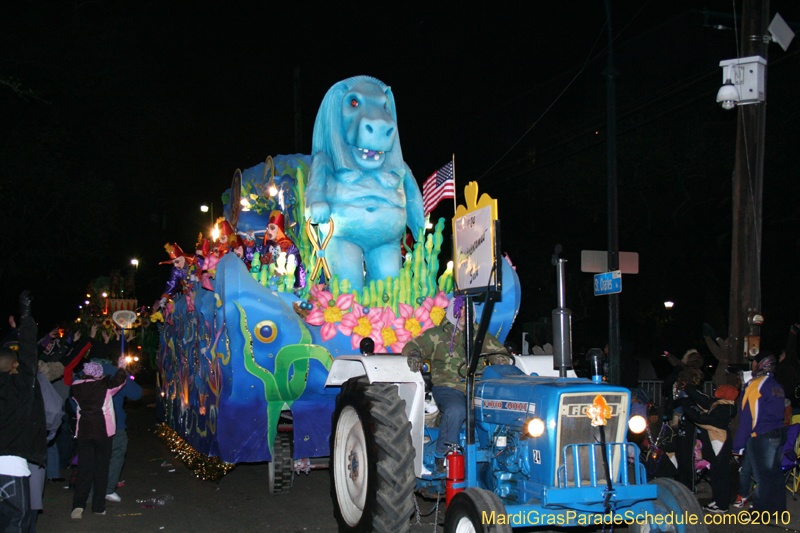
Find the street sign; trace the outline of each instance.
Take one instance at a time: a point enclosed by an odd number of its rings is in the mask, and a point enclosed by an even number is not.
[[[603,251],[583,250],[581,253],[581,272],[591,272],[595,273],[608,272],[608,251]],[[629,274],[638,274],[639,270],[639,255],[635,252],[619,252],[619,269],[622,273]]]
[[[621,292],[621,271],[613,271],[594,275],[594,296],[613,294]]]

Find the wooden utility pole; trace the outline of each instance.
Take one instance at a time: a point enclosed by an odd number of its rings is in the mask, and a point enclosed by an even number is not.
[[[748,334],[760,335],[757,327],[752,330],[747,320],[750,311],[761,312],[760,270],[762,222],[762,200],[766,109],[766,102],[737,106],[738,118],[735,164],[733,175],[733,218],[729,320],[728,357],[731,364],[745,362],[744,339]],[[740,57],[757,56],[767,59],[769,12],[769,0],[743,0]]]

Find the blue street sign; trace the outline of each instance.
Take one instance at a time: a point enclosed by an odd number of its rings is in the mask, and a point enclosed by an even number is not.
[[[594,275],[594,296],[613,294],[621,292],[621,271],[618,270]]]

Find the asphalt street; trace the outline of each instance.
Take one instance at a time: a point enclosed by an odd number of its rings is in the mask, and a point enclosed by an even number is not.
[[[122,476],[125,484],[116,491],[123,499],[118,503],[108,502],[106,516],[93,515],[88,508],[80,520],[70,519],[73,492],[66,487],[66,483],[47,482],[44,497],[44,511],[37,521],[37,531],[66,533],[205,532],[235,533],[256,532],[337,532],[332,508],[329,470],[319,470],[296,476],[290,493],[271,496],[266,486],[267,464],[240,464],[217,483],[200,480],[154,435],[159,423],[155,416],[154,389],[145,389],[143,400],[127,405],[129,445],[126,463]],[[709,525],[710,533],[737,532],[756,533],[782,531],[800,531],[800,501],[787,500],[790,514],[789,523],[778,526]],[[439,533],[444,529],[436,524],[435,502],[416,498],[422,514],[434,511],[428,516],[421,516],[418,523],[412,520],[411,532]],[[173,497],[163,505],[135,502],[165,495]],[[699,485],[697,497],[706,504],[710,498],[708,484]]]

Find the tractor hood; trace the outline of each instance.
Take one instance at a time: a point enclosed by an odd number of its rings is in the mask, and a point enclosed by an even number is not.
[[[589,398],[581,413],[585,417],[585,409],[591,402],[591,395],[628,391],[605,384],[598,384],[586,379],[529,376],[524,374],[514,366],[494,365],[486,368],[482,380],[475,383],[474,407],[476,423],[507,425],[520,428],[527,419],[535,417],[545,420],[556,417],[559,410],[559,398],[563,393],[579,394]],[[618,409],[624,405],[623,416],[627,409],[627,394],[622,405],[615,404],[611,405],[614,417],[618,414]]]

